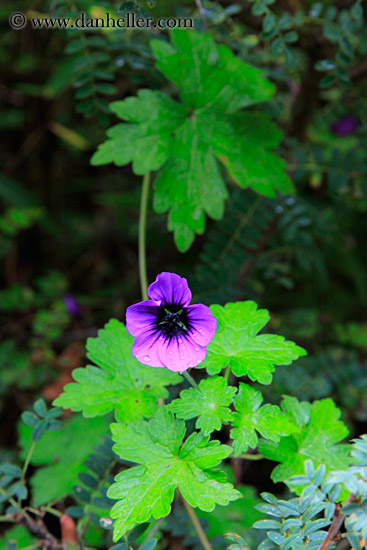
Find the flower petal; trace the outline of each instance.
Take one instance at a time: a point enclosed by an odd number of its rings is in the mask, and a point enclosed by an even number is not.
[[[160,360],[159,349],[163,343],[160,338],[164,339],[156,332],[152,330],[149,334],[145,332],[141,334],[136,338],[132,347],[132,353],[137,360],[142,363],[153,367],[160,368],[164,368],[167,366]]]
[[[217,321],[216,319],[208,307],[202,304],[198,304],[196,305],[192,305],[185,308],[186,313],[191,326],[191,329],[189,333],[189,337],[200,346],[206,346],[210,343],[214,336],[217,328]]]
[[[184,306],[188,305],[191,301],[192,295],[186,279],[174,273],[167,272],[163,272],[158,275],[155,281],[148,288],[147,292],[149,297],[153,300],[160,300],[165,302],[168,304],[172,304]]]
[[[128,331],[132,336],[136,336],[143,331],[150,331],[157,316],[158,309],[160,305],[160,302],[149,300],[143,301],[128,307],[126,311],[126,327]]]
[[[178,337],[178,338],[174,337],[170,339],[167,338],[164,342],[161,342],[158,348],[158,352],[162,363],[170,370],[176,372],[182,372],[199,364],[206,358],[206,348],[198,345],[186,337]]]

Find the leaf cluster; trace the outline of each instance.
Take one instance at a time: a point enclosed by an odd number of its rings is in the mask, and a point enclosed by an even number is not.
[[[260,102],[269,100],[274,92],[270,82],[264,79],[259,71],[243,63],[225,46],[217,46],[209,35],[192,32],[188,34],[177,29],[171,33],[173,45],[159,40],[151,43],[158,69],[175,84],[179,91],[182,103],[178,103],[162,93],[149,90],[140,90],[138,95],[112,104],[111,108],[120,118],[130,122],[117,125],[108,131],[108,139],[93,156],[92,163],[96,165],[113,162],[120,167],[133,161],[133,172],[140,174],[160,170],[155,183],[154,206],[157,212],[169,212],[168,228],[173,230],[178,248],[183,251],[191,245],[195,233],[202,234],[205,227],[205,214],[215,219],[222,219],[227,192],[217,161],[222,163],[232,178],[242,187],[251,187],[261,194],[274,197],[276,190],[291,194],[293,187],[284,172],[283,161],[269,150],[275,148],[280,143],[281,133],[270,121],[266,114],[238,110]],[[207,180],[208,169],[211,173],[210,186]]]
[[[72,374],[76,382],[65,386],[64,391],[53,403],[75,411],[83,411],[84,417],[94,417],[104,415],[114,409],[117,421],[124,422],[134,422],[146,417],[151,417],[158,408],[158,399],[169,397],[166,386],[179,383],[181,379],[179,375],[171,372],[166,369],[153,369],[138,362],[131,353],[133,339],[128,333],[125,326],[119,321],[111,319],[100,333],[97,338],[89,338],[87,344],[87,357],[98,366],[90,365],[84,368],[75,369]]]
[[[212,510],[216,504],[224,505],[242,496],[231,484],[226,482],[223,473],[212,469],[232,452],[231,448],[194,431],[182,444],[185,433],[185,426],[183,420],[176,420],[170,411],[162,406],[150,421],[126,426],[119,424],[112,424],[113,439],[117,442],[113,450],[123,459],[139,464],[121,473],[116,476],[114,485],[110,488],[107,494],[110,498],[118,500],[112,509],[111,516],[116,520],[114,526],[114,541],[118,540],[125,532],[139,523],[146,521],[152,516],[156,519],[164,517],[170,513],[174,492],[178,487],[184,499],[192,506],[208,511]]]
[[[33,429],[31,437],[34,442],[38,442],[47,431],[57,431],[63,429],[63,423],[56,419],[63,415],[62,408],[54,407],[48,410],[43,399],[39,399],[34,403],[33,408],[34,412],[27,411],[23,412],[21,417],[23,422],[28,426],[31,426]]]
[[[99,441],[101,437],[108,435],[108,425],[105,418],[98,418],[86,420],[78,414],[65,423],[59,433],[47,431],[36,445],[31,458],[31,464],[39,467],[31,479],[32,499],[37,506],[45,504],[52,500],[57,500],[73,493],[73,486],[77,485],[79,473],[88,471],[88,465],[83,465],[95,446]],[[20,438],[19,443],[22,449],[21,457],[25,459],[32,443],[32,427],[22,423],[19,427]]]
[[[324,464],[329,471],[349,465],[349,445],[339,443],[349,434],[348,429],[340,419],[341,412],[330,398],[322,399],[311,404],[307,402],[299,402],[296,398],[287,396],[282,400],[281,409],[300,429],[291,435],[281,438],[279,442],[260,440],[259,450],[267,458],[281,463],[274,468],[271,476],[274,482],[284,481],[288,484],[291,477],[302,473],[305,458],[310,458],[317,465]]]
[[[248,376],[251,380],[266,384],[271,382],[275,365],[286,365],[301,356],[306,354],[305,350],[294,343],[287,341],[281,336],[270,334],[257,334],[267,324],[270,318],[267,309],[257,309],[257,304],[252,301],[227,303],[224,307],[217,305],[211,306],[211,310],[218,322],[217,331],[212,341],[209,345],[207,356],[199,368],[205,368],[209,374],[217,374],[225,367],[229,367],[235,376]]]

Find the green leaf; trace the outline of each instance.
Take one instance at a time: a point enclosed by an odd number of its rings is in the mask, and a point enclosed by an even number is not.
[[[46,416],[47,412],[47,408],[45,403],[43,399],[39,399],[34,403],[33,407],[36,414],[43,418]]]
[[[269,12],[265,17],[263,23],[263,29],[265,33],[268,33],[272,31],[276,26],[276,19],[273,13]]]
[[[113,102],[110,106],[111,110],[120,118],[132,122],[127,124],[120,124],[110,129],[107,134],[110,139],[102,145],[92,158],[91,163],[96,165],[114,162],[118,167],[133,162],[133,169],[136,174],[143,174],[160,168],[171,156],[172,134],[184,121],[187,114],[187,108],[171,99],[161,92],[148,90],[140,90],[137,97],[131,97],[124,100]]]
[[[14,526],[8,530],[1,536],[0,545],[0,550],[8,550],[10,542],[16,542],[19,549],[21,549],[34,544],[36,540],[29,532],[25,527],[21,526]]]
[[[324,464],[328,471],[347,468],[350,462],[349,453],[350,445],[338,443],[348,435],[348,429],[340,419],[341,412],[329,398],[314,402],[311,406],[309,403],[301,403],[295,398],[286,397],[282,403],[282,408],[289,418],[298,424],[300,431],[286,437],[282,437],[278,443],[260,440],[259,451],[266,457],[281,463],[272,471],[272,479],[276,482],[282,481],[286,482],[292,476],[304,474],[304,461],[308,458],[312,459],[315,467]],[[297,487],[297,491],[303,489]]]
[[[157,61],[157,68],[178,87],[183,103],[194,109],[210,108],[212,110],[233,113],[246,106],[271,99],[274,92],[274,86],[270,82],[263,78],[260,71],[244,63],[234,55],[228,47],[216,45],[212,37],[208,34],[201,34],[195,31],[184,31],[177,29],[171,32],[172,45],[156,40],[150,42]]]
[[[84,473],[80,473],[78,476],[79,481],[88,487],[94,489],[98,486],[98,481],[95,477],[90,475],[91,474],[86,473],[82,472]]]
[[[114,409],[116,418],[120,422],[133,422],[153,415],[158,406],[157,399],[168,397],[168,392],[165,386],[181,382],[181,376],[166,369],[156,369],[139,363],[130,352],[134,338],[128,334],[125,326],[119,321],[112,319],[99,334],[97,338],[90,338],[87,342],[88,358],[98,366],[91,366],[75,369],[72,374],[77,383],[67,384],[64,388],[64,392],[55,400],[53,404],[75,411],[83,411],[84,417],[93,417],[103,415]]]
[[[157,539],[153,539],[145,542],[140,546],[139,546],[138,550],[153,550],[155,549],[158,542],[158,540]]]
[[[255,16],[259,16],[266,12],[266,2],[262,0],[256,0],[252,7],[252,12]]]
[[[59,432],[46,432],[41,440],[37,444],[31,459],[31,463],[36,466],[44,466],[37,470],[31,479],[34,501],[36,505],[43,505],[55,499],[60,499],[71,493],[73,485],[78,484],[78,474],[87,470],[83,463],[91,452],[102,436],[108,434],[108,424],[104,418],[98,418],[91,420],[86,420],[80,415],[76,415],[64,425],[64,429]],[[32,428],[23,424],[19,424],[21,456],[24,460],[31,444]]]
[[[4,463],[0,465],[0,473],[7,475],[5,476],[9,476],[12,478],[20,478],[22,474],[22,469],[19,467],[15,465],[6,463]]]
[[[70,516],[74,518],[79,518],[83,517],[85,513],[84,512],[83,508],[79,506],[72,506],[67,508],[66,507],[65,513]]]
[[[268,311],[264,309],[257,310],[257,304],[252,301],[227,303],[224,307],[217,305],[211,306],[211,310],[218,322],[217,331],[212,341],[207,348],[208,352],[207,357],[199,367],[206,368],[209,374],[217,374],[228,365],[236,376],[247,376],[252,380],[268,385],[272,379],[272,373],[276,365],[287,365],[300,356],[306,355],[306,351],[292,342],[286,340],[281,336],[266,334],[257,334],[268,322],[270,317]]]
[[[236,388],[230,387],[223,377],[214,376],[206,380],[202,380],[199,385],[200,391],[194,388],[182,391],[179,398],[174,400],[169,406],[176,416],[185,420],[197,417],[196,428],[201,429],[204,435],[208,435],[215,430],[220,430],[223,422],[229,422],[232,418],[232,413],[228,406],[232,403]]]
[[[285,45],[284,39],[281,37],[277,37],[271,44],[271,53],[275,55],[282,53],[284,49]]]
[[[175,490],[178,487],[182,495],[190,505],[205,511],[212,511],[216,504],[225,505],[241,496],[230,483],[224,482],[225,476],[220,470],[211,470],[232,452],[231,448],[216,441],[209,441],[209,438],[195,432],[181,445],[185,434],[185,428],[183,420],[176,420],[167,407],[162,406],[150,422],[143,421],[133,425],[112,424],[113,439],[117,442],[113,449],[123,459],[139,464],[116,475],[115,482],[107,493],[110,498],[119,500],[111,509],[111,517],[115,519],[114,528],[114,541],[118,541],[121,536],[138,523],[148,521],[151,516],[157,520],[169,514]]]
[[[62,409],[56,407],[52,407],[47,413],[46,416],[47,420],[55,419],[63,415],[63,413]]]
[[[34,442],[39,442],[44,435],[47,430],[48,426],[48,422],[46,420],[42,420],[37,424],[32,433],[32,438]]]
[[[293,422],[280,410],[278,406],[268,404],[260,406],[263,400],[262,393],[243,383],[239,384],[239,392],[234,400],[236,411],[233,415],[233,419],[232,423],[234,427],[231,431],[231,436],[234,441],[235,456],[247,451],[248,447],[256,448],[258,442],[257,430],[265,439],[273,441],[279,441],[280,437],[287,435],[299,430],[299,427]]]
[[[172,43],[154,40],[151,44],[157,63],[157,68],[173,82],[179,90],[182,103],[174,101],[159,91],[140,90],[137,96],[112,103],[111,108],[120,118],[129,122],[115,126],[107,132],[108,138],[93,156],[91,162],[96,165],[114,162],[118,167],[132,162],[136,175],[159,170],[155,184],[154,207],[157,212],[169,212],[168,227],[173,231],[177,247],[183,251],[190,247],[196,234],[203,234],[206,215],[219,220],[223,215],[227,191],[218,163],[224,164],[233,179],[242,187],[251,187],[260,193],[274,197],[277,190],[284,193],[293,193],[293,186],[285,172],[285,162],[269,150],[278,146],[283,135],[265,113],[237,112],[245,107],[271,99],[275,87],[264,78],[259,70],[245,64],[226,47],[216,45],[211,36],[193,31],[188,32],[177,29],[171,32]]]
[[[290,31],[284,35],[284,40],[288,43],[292,43],[297,42],[297,41],[299,38],[299,36],[297,32],[295,31]]]

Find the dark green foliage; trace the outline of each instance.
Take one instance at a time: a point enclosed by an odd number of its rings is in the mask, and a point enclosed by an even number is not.
[[[100,443],[94,447],[95,453],[91,454],[84,463],[88,471],[78,473],[78,480],[80,484],[73,486],[73,495],[78,505],[71,506],[66,509],[66,513],[72,517],[79,520],[79,528],[82,529],[87,526],[89,521],[94,525],[98,527],[100,526],[101,517],[108,513],[113,501],[107,497],[106,492],[108,488],[113,481],[113,476],[111,472],[113,468],[119,460],[118,456],[112,451],[112,443],[111,439],[106,437],[102,439]]]
[[[206,242],[195,269],[193,281],[193,289],[196,299],[208,303],[221,303],[241,297],[244,288],[252,288],[252,282],[248,280],[252,266],[256,263],[257,257],[266,245],[267,239],[277,215],[274,206],[264,197],[259,197],[250,191],[244,192],[232,188],[227,206],[227,214],[222,220],[215,224],[214,228],[208,232]]]
[[[34,428],[32,432],[32,438],[34,442],[38,442],[42,437],[46,431],[57,431],[63,428],[62,422],[56,419],[62,415],[62,409],[55,407],[49,410],[48,411],[45,403],[41,398],[33,404],[34,413],[26,411],[22,414],[22,419],[25,424]]]
[[[162,93],[144,89],[139,91],[138,95],[110,105],[119,118],[129,122],[112,127],[107,133],[108,138],[92,157],[92,165],[112,163],[122,167],[132,161],[134,174],[145,174],[158,170],[155,186],[154,206],[157,213],[169,212],[168,228],[173,231],[178,250],[185,251],[191,246],[195,235],[204,233],[206,215],[217,220],[223,217],[227,191],[218,163],[223,165],[232,179],[241,187],[249,187],[266,196],[274,197],[276,193],[293,193],[292,183],[284,172],[284,162],[271,151],[280,144],[282,134],[265,113],[239,110],[271,99],[274,89],[270,82],[265,79],[257,69],[243,63],[226,47],[217,45],[209,35],[175,29],[171,34],[171,44],[156,40],[151,42],[158,70],[174,83],[179,92],[181,103],[173,101]],[[207,170],[211,173],[210,186],[207,179]]]

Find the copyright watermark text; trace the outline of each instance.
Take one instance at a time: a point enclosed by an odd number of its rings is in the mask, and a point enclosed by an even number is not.
[[[193,28],[194,24],[192,18],[159,18],[155,20],[151,17],[142,18],[133,12],[128,12],[122,17],[113,16],[105,12],[104,17],[91,17],[82,11],[77,18],[41,17],[27,17],[23,12],[13,12],[9,18],[9,24],[12,29],[17,30],[24,29],[29,22],[33,29],[98,29],[141,28],[156,28],[160,29],[187,28]]]

